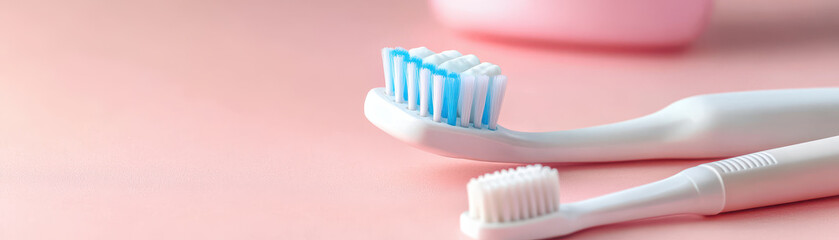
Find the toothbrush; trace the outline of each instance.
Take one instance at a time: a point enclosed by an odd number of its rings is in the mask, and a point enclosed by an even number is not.
[[[480,63],[474,55],[463,56],[459,52],[450,50],[436,54],[427,48],[422,47],[409,50],[385,48],[382,52],[386,88],[375,88],[369,91],[364,104],[365,117],[374,125],[395,138],[426,151],[449,157],[498,162],[540,163],[557,162],[594,162],[651,159],[685,159],[730,157],[757,151],[838,135],[839,130],[839,88],[794,89],[723,93],[695,96],[680,100],[655,113],[632,120],[587,128],[549,132],[523,132],[507,129],[497,124],[507,80],[498,66],[490,63]]]
[[[487,174],[470,181],[467,186],[469,209],[461,215],[461,229],[466,235],[478,239],[539,239],[564,235],[595,226],[646,218],[677,214],[715,215],[719,213],[825,197],[839,195],[839,136],[836,136],[709,163],[686,169],[668,178],[645,185],[574,203],[559,204],[559,176],[555,169],[534,165]]]

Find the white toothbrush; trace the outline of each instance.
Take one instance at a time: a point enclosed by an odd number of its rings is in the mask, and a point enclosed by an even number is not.
[[[506,77],[502,75],[499,67],[488,63],[478,64],[477,57],[462,57],[457,51],[446,51],[436,55],[426,48],[409,49],[383,49],[386,88],[376,88],[369,91],[365,101],[364,111],[368,120],[383,131],[415,147],[444,156],[486,161],[531,163],[562,162],[591,162],[671,158],[713,158],[728,157],[832,136],[839,135],[839,88],[772,90],[701,95],[680,100],[659,111],[643,117],[617,123],[580,129],[549,132],[520,132],[496,126],[506,86]],[[454,118],[443,116],[449,112],[458,112]]]
[[[677,214],[690,214],[713,215],[718,213],[818,198],[839,195],[839,136],[837,136],[704,164],[690,168],[663,180],[622,191],[574,203],[560,204],[558,175],[556,170],[536,165],[487,174],[471,181],[467,186],[469,209],[461,215],[461,230],[467,235],[477,239],[540,239],[564,235],[583,229],[601,225],[638,219]]]

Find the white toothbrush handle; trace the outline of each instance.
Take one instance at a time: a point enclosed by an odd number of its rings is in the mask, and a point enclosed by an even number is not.
[[[734,156],[832,136],[839,135],[839,88],[818,88],[738,92],[695,96],[678,101],[658,112],[639,118],[623,122],[581,129],[538,133],[519,132],[506,130],[508,144],[513,146],[512,155],[483,156],[478,159],[502,158],[519,162],[581,162],[671,158],[709,158]]]
[[[839,195],[839,136],[793,145],[705,164],[703,166],[712,167],[718,173],[723,184],[725,199],[723,212],[785,203],[830,196]]]
[[[593,226],[652,217],[687,213],[692,214],[713,215],[718,213],[839,195],[839,136],[827,138],[704,164],[687,169],[671,177],[656,182],[582,201],[561,205],[563,213],[570,219],[574,219],[574,226],[563,230],[574,231]]]

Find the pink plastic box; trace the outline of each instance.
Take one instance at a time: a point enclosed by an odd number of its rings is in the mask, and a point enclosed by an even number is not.
[[[550,41],[588,45],[601,45],[647,47],[665,47],[682,46],[688,44],[698,37],[704,28],[709,17],[712,5],[711,0],[430,0],[431,7],[440,21],[451,28],[472,33],[544,41]]]

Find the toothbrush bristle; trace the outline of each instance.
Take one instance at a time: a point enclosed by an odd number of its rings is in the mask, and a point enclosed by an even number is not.
[[[468,215],[475,220],[487,223],[503,223],[519,221],[530,219],[553,213],[559,211],[559,180],[557,170],[537,164],[522,167],[507,169],[490,173],[471,179],[467,186],[467,191],[469,208]]]
[[[383,65],[385,78],[385,91],[396,104],[404,104],[406,109],[417,112],[420,117],[427,118],[431,121],[440,122],[453,126],[493,130],[497,129],[497,123],[506,84],[506,76],[500,75],[501,71],[498,66],[487,62],[481,63],[475,55],[465,55],[453,50],[445,51],[436,54],[424,47],[407,50],[403,48],[382,48]]]

